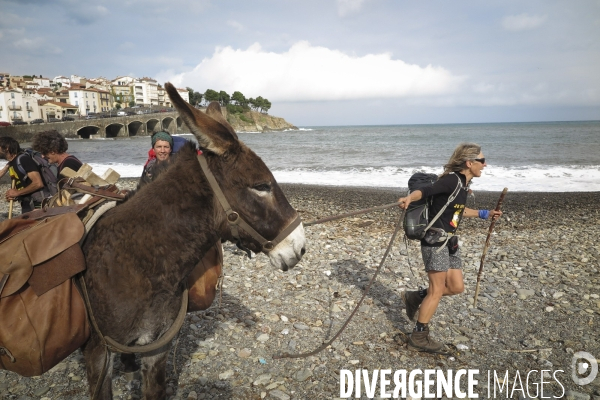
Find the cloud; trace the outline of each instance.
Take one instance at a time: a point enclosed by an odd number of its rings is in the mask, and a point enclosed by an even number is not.
[[[62,49],[53,45],[49,45],[44,38],[36,37],[38,38],[23,38],[15,41],[13,45],[16,49],[32,53],[55,54],[62,54]]]
[[[338,10],[338,14],[341,18],[351,14],[359,12],[363,4],[368,0],[336,0]]]
[[[44,0],[0,0],[0,3],[4,2],[11,3],[19,4],[20,5],[25,4],[29,4],[46,5],[48,1]]]
[[[68,17],[72,20],[78,24],[83,25],[89,25],[104,17],[110,13],[107,8],[103,6],[98,5],[74,3],[65,9]]]
[[[290,49],[281,53],[265,52],[257,42],[246,50],[234,49],[230,47],[217,48],[211,58],[206,58],[191,71],[169,77],[178,86],[189,86],[201,92],[209,88],[217,90],[233,91],[238,90],[248,97],[264,96],[271,101],[327,101],[378,98],[397,98],[448,94],[456,91],[464,79],[454,75],[442,67],[427,66],[423,67],[392,58],[390,53],[372,54],[358,57],[323,47],[311,46],[306,40],[293,44]]]
[[[127,51],[132,50],[136,47],[134,43],[129,41],[125,41],[117,47],[121,50]]]
[[[227,25],[233,28],[238,31],[242,31],[244,28],[244,26],[240,23],[236,21],[232,20],[228,20],[227,23]]]
[[[531,30],[537,28],[542,25],[545,21],[547,17],[546,15],[535,15],[531,16],[525,13],[523,14],[504,17],[502,21],[502,26],[507,30],[512,31],[516,31]]]

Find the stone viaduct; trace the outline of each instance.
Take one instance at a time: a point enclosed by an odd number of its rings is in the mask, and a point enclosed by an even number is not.
[[[106,138],[140,136],[148,136],[157,131],[166,131],[172,134],[185,133],[187,127],[183,128],[183,122],[177,112],[166,112],[162,113],[155,113],[108,118],[84,119],[73,121],[45,123],[30,125],[23,125],[0,127],[0,136],[12,136],[20,142],[29,142],[37,132],[55,129],[65,137],[70,138]]]

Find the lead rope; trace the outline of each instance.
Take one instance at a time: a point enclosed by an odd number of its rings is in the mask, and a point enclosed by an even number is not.
[[[387,248],[377,269],[368,284],[360,300],[355,307],[353,311],[339,330],[329,341],[324,343],[319,347],[311,352],[298,354],[283,353],[274,355],[272,359],[295,358],[303,358],[315,355],[331,345],[342,333],[358,310],[369,291],[372,285],[380,271],[392,247],[394,241],[403,221],[406,210],[403,211],[397,223]]]

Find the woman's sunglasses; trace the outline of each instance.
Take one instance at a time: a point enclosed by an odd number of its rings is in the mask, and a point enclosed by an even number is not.
[[[486,160],[485,158],[477,158],[473,160],[476,161],[477,161],[483,164],[485,164]]]

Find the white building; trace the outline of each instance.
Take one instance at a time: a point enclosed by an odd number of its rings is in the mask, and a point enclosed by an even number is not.
[[[29,122],[34,119],[40,118],[41,115],[37,100],[36,98],[30,95],[25,95],[21,89],[16,88],[14,89],[10,89],[0,90],[0,121],[3,121],[11,123],[18,121]]]
[[[64,88],[69,88],[71,83],[69,78],[62,76],[58,76],[53,79],[53,83],[57,86]]]
[[[61,119],[66,116],[73,116],[77,114],[78,108],[69,104],[61,102],[51,101],[39,101],[38,103],[40,110],[41,118],[47,121],[51,118],[56,118]]]
[[[133,83],[134,89],[134,100],[137,105],[150,106],[159,106],[158,85],[156,80],[149,78],[143,78],[138,80]]]
[[[68,103],[77,107],[78,109],[78,113],[83,116],[87,115],[90,113],[97,113],[101,111],[100,98],[97,89],[88,89],[80,88],[78,89],[69,89],[69,99]]]
[[[49,78],[44,78],[42,77],[36,78],[34,76],[33,81],[36,82],[39,86],[39,88],[50,88],[50,82]]]
[[[34,81],[26,81],[25,84],[24,88],[26,89],[30,89],[36,91],[40,88],[40,84]]]
[[[183,99],[184,100],[189,103],[189,92],[187,89],[183,88],[177,88],[177,90],[179,94]]]
[[[71,75],[70,80],[71,84],[85,85],[86,81],[86,79],[87,78],[76,75]]]
[[[130,86],[135,80],[136,79],[128,76],[121,76],[111,81],[111,85],[120,86]]]

